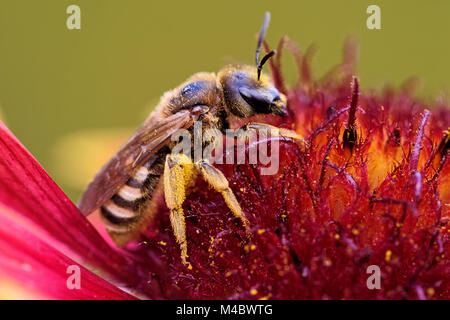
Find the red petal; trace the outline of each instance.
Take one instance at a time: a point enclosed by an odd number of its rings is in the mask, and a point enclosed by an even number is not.
[[[137,270],[138,266],[124,255],[111,248],[78,209],[49,176],[33,157],[13,135],[1,121],[0,124],[0,215],[9,214],[12,219],[19,222],[41,238],[45,239],[55,248],[72,259],[86,266],[100,270],[112,280],[118,281],[124,286],[135,288],[141,284],[143,274],[148,278],[149,272],[148,268]],[[147,291],[148,287],[139,290]],[[150,291],[145,293],[151,295]]]
[[[13,221],[0,215],[0,277],[16,281],[28,291],[37,293],[39,298],[64,299],[133,299],[133,297],[107,282],[60,253],[54,249]],[[68,278],[74,273],[71,271],[67,272],[67,268],[74,265],[80,267],[80,289],[69,289],[67,285]],[[8,292],[0,292],[4,296],[8,296]]]

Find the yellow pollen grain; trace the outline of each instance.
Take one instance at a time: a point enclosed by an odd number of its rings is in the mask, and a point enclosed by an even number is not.
[[[244,188],[240,188],[240,191],[243,192],[244,192]]]
[[[330,267],[332,265],[332,261],[329,259],[325,259],[323,262],[324,266]]]
[[[251,289],[250,292],[251,296],[252,294],[253,296],[258,294],[258,291],[255,289]]]
[[[258,229],[257,233],[259,234],[257,235],[260,235],[264,233],[265,231],[265,229]]]
[[[385,261],[388,262],[390,261],[392,255],[392,251],[391,250],[387,250],[385,254]]]
[[[191,264],[189,262],[188,269],[190,270],[194,269],[193,268]]]
[[[251,250],[255,250],[256,249],[256,245],[252,244],[250,248]]]
[[[352,232],[353,235],[358,235],[359,233],[360,232],[356,229],[353,229]]]
[[[340,235],[339,234],[335,234],[334,237],[337,241],[340,237]]]
[[[434,295],[435,291],[433,288],[428,288],[427,291],[427,293],[430,297]]]
[[[158,243],[163,246],[166,246],[168,244],[164,241],[159,241]]]

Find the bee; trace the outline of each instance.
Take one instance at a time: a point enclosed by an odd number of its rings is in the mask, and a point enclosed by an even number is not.
[[[271,16],[267,11],[259,35],[256,51],[256,66],[227,66],[217,73],[196,73],[179,86],[163,95],[159,104],[139,129],[100,171],[89,185],[80,200],[79,208],[86,215],[100,208],[101,216],[111,237],[118,245],[123,246],[136,237],[147,225],[155,206],[155,195],[163,192],[166,203],[170,211],[170,219],[174,234],[181,251],[181,261],[187,266],[187,247],[183,204],[188,189],[197,175],[201,176],[212,188],[221,193],[232,214],[239,219],[248,232],[249,223],[225,176],[205,159],[195,162],[184,154],[173,154],[171,151],[174,146],[171,136],[179,129],[193,130],[194,121],[201,121],[203,130],[216,129],[222,132],[228,128],[232,118],[246,118],[259,114],[286,116],[287,98],[272,85],[267,76],[261,73],[263,64],[276,53],[272,50],[260,60],[260,49]],[[295,133],[284,131],[285,136],[295,137]],[[203,147],[207,145],[213,141],[205,141]]]

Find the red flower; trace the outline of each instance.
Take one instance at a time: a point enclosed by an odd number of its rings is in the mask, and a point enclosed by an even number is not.
[[[159,286],[153,279],[151,260],[141,261],[128,255],[107,243],[28,152],[4,125],[0,122],[0,275],[1,282],[0,296],[7,298],[97,299],[132,299],[136,297],[163,298]],[[70,289],[66,282],[70,275],[68,266],[80,266],[81,289]]]
[[[274,81],[289,99],[289,117],[262,119],[277,126],[292,129],[306,138],[307,147],[289,139],[280,142],[280,170],[273,176],[260,175],[261,165],[220,165],[251,224],[252,236],[248,238],[219,195],[198,179],[185,204],[190,269],[181,264],[179,248],[172,234],[167,208],[161,198],[160,209],[145,233],[124,250],[117,248],[97,232],[25,149],[4,126],[0,125],[0,280],[8,279],[10,291],[0,293],[11,297],[11,288],[25,288],[31,298],[91,299],[153,298],[320,299],[450,299],[450,167],[447,161],[449,142],[442,137],[450,122],[450,108],[441,99],[426,108],[407,87],[397,90],[387,89],[380,94],[372,92],[360,93],[357,80],[353,77],[353,57],[349,49],[343,63],[321,81],[314,81],[309,70],[309,53],[302,57],[288,39],[284,39],[277,52],[286,44],[295,52],[301,77],[298,85],[288,91],[283,84],[279,56],[272,64]],[[81,265],[81,289],[67,288],[67,266]],[[369,266],[377,266],[381,272],[380,289],[368,289]]]

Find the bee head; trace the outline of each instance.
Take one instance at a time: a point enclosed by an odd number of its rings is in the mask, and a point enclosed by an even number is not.
[[[256,75],[255,68],[245,67],[234,68],[234,67],[225,69],[221,76],[219,76],[223,90],[225,103],[229,112],[238,117],[249,117],[258,114],[274,114],[282,116],[286,116],[286,97],[275,88],[270,82],[268,76],[262,75],[258,79]]]
[[[256,51],[256,68],[247,66],[239,67],[226,67],[219,75],[220,82],[223,89],[225,103],[230,113],[239,117],[247,117],[259,114],[274,114],[282,116],[286,116],[286,97],[277,90],[269,80],[269,78],[261,73],[263,65],[276,53],[273,50],[266,54],[260,61],[259,57],[260,49],[271,15],[267,11],[259,36]]]

